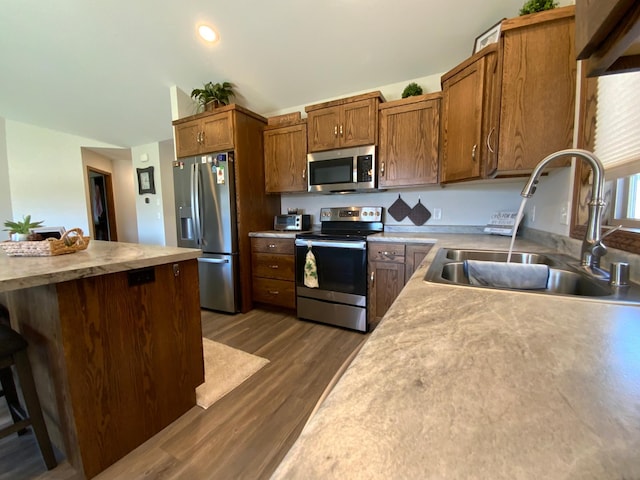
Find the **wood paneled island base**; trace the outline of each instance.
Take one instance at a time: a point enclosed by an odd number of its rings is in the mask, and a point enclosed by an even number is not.
[[[197,264],[194,258],[135,269],[1,292],[0,299],[10,310],[13,324],[29,341],[31,362],[51,438],[82,477],[91,478],[151,437],[195,405],[195,388],[204,381]],[[4,257],[0,261],[15,261]]]

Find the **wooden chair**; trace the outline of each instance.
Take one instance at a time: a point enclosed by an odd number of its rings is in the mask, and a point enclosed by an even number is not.
[[[0,428],[0,439],[15,433],[19,435],[26,433],[26,427],[32,426],[44,461],[48,470],[53,469],[57,464],[44,419],[36,389],[27,352],[28,343],[25,339],[8,325],[8,311],[0,305],[0,384],[2,388],[0,395],[5,397],[13,421],[10,425]],[[26,407],[26,410],[21,406],[13,377],[12,366],[15,366]]]

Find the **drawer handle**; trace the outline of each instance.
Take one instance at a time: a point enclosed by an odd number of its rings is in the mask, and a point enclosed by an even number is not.
[[[389,252],[385,251],[381,253],[383,254],[381,255],[390,256],[390,255],[395,256],[396,254],[395,250],[394,252]]]
[[[375,272],[371,272],[370,279],[370,283],[372,287],[374,286],[375,274]]]
[[[272,269],[277,269],[280,267],[277,265],[270,265],[268,266]]]
[[[268,247],[271,248],[276,248],[276,245],[274,244],[269,244]]]
[[[269,290],[268,293],[272,295],[279,295],[279,291],[275,290]]]

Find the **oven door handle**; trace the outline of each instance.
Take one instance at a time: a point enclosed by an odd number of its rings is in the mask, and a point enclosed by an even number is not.
[[[360,250],[366,250],[366,241],[343,241],[321,240],[315,240],[295,239],[295,246],[300,247],[305,247],[309,246],[314,247],[342,248]]]

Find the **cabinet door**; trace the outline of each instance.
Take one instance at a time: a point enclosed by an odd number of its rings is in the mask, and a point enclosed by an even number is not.
[[[440,98],[421,102],[380,109],[380,141],[379,160],[380,164],[379,183],[380,187],[414,186],[419,185],[434,184],[438,182],[438,158],[440,131]]]
[[[175,132],[176,150],[177,158],[181,158],[196,155],[200,152],[200,142],[199,144],[201,130],[199,120],[195,120],[175,126]]]
[[[527,27],[509,30],[504,33],[502,78],[498,159],[498,173],[530,171],[545,157],[553,152],[571,147],[573,139],[576,78],[576,67],[574,41],[574,20],[572,16],[558,20],[540,23]]]
[[[309,152],[322,151],[338,148],[340,144],[339,129],[341,106],[336,106],[309,111],[307,119],[308,127],[308,148]]]
[[[232,111],[210,116],[201,119],[201,126],[203,133],[203,140],[201,153],[206,153],[227,150],[231,150],[234,148],[233,135],[233,122]]]
[[[405,263],[405,283],[408,282],[415,271],[432,248],[433,244],[406,244]]]
[[[378,323],[387,311],[398,295],[404,286],[405,274],[405,267],[403,263],[385,262],[369,262],[369,321],[374,325]]]
[[[473,63],[443,82],[442,141],[442,162],[441,179],[443,183],[469,179],[480,178],[481,172],[481,159],[482,113],[484,89],[485,63],[482,58]]]
[[[342,109],[341,121],[338,130],[341,147],[350,147],[377,144],[377,130],[378,116],[377,101],[374,99],[368,99],[345,104]]]
[[[307,190],[306,166],[307,138],[307,124],[303,124],[264,131],[264,138],[265,184],[267,193],[288,192],[302,192]]]

